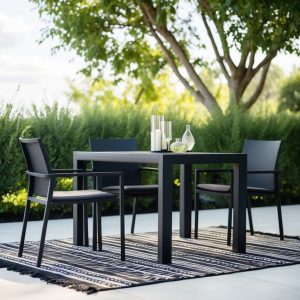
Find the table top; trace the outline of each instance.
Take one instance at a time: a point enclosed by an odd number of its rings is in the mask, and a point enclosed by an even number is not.
[[[207,152],[187,152],[183,153],[161,152],[139,151],[107,151],[103,152],[91,151],[73,151],[73,160],[80,161],[101,161],[122,162],[145,163],[159,163],[163,161],[168,161],[172,163],[182,164],[195,163],[239,163],[243,161],[247,158],[247,154],[243,153],[229,153]]]

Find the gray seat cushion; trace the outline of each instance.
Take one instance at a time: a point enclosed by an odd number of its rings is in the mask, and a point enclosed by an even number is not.
[[[91,202],[104,199],[110,199],[108,198],[115,199],[117,195],[107,192],[105,192],[97,190],[79,190],[77,191],[54,191],[53,194],[53,201],[58,202],[75,202],[86,201]]]
[[[254,187],[248,186],[247,189],[248,193],[274,193],[274,190],[267,189],[258,187]]]
[[[230,191],[230,187],[229,185],[213,184],[198,184],[197,187],[198,190],[208,191],[212,192],[223,193],[229,193]]]
[[[197,186],[197,190],[207,191],[208,192],[223,193],[227,194],[230,193],[230,187],[229,185],[213,184],[198,184]],[[257,187],[253,187],[249,186],[248,185],[247,190],[250,193],[271,193],[274,191],[266,189]]]
[[[158,185],[127,185],[129,186],[124,186],[124,191],[125,195],[148,195],[157,194],[158,190]],[[119,186],[109,186],[104,188],[103,189],[103,190],[114,193],[118,193],[119,189]]]

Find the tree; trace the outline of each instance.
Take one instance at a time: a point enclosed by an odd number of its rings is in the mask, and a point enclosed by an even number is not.
[[[296,71],[285,81],[281,87],[280,92],[279,101],[280,103],[279,108],[282,109],[287,109],[293,112],[299,112],[300,110],[300,70]]]
[[[262,91],[271,62],[279,51],[300,54],[299,46],[300,28],[300,9],[299,0],[284,1],[280,0],[259,1],[255,0],[244,1],[240,0],[171,0],[167,1],[155,0],[30,0],[37,4],[41,17],[45,17],[47,23],[42,39],[58,37],[60,42],[57,48],[75,49],[77,53],[85,59],[87,65],[83,71],[89,75],[93,69],[99,70],[99,77],[108,63],[117,82],[126,74],[139,79],[143,88],[152,81],[153,77],[168,63],[177,77],[188,91],[210,111],[221,111],[219,104],[201,77],[201,67],[206,63],[202,55],[208,37],[217,62],[227,82],[230,92],[230,100],[247,109],[255,103]],[[260,78],[252,94],[244,100],[245,90],[260,70]]]
[[[258,101],[271,101],[276,102],[278,98],[279,93],[282,83],[285,79],[285,75],[282,69],[278,66],[274,64],[272,64],[269,69],[268,74],[268,75],[265,82],[263,91],[262,92],[258,98]],[[254,78],[248,86],[244,94],[244,97],[249,98],[251,94],[254,90],[256,86],[258,86],[260,78],[261,78],[259,73],[258,72],[258,76],[254,77]],[[261,69],[260,74],[262,71]]]
[[[179,90],[176,86],[176,82],[170,80],[172,73],[170,69],[166,68],[164,71],[159,73],[153,81],[152,88],[150,89],[146,89],[138,99],[136,103],[137,95],[140,92],[138,86],[128,79],[120,86],[114,85],[112,81],[101,78],[91,82],[87,80],[84,81],[79,88],[75,84],[70,81],[69,86],[68,99],[77,104],[82,108],[106,107],[110,106],[119,107],[123,107],[133,105],[140,105],[140,109],[145,108],[149,111],[153,109],[157,110],[161,113],[166,113],[176,106],[177,110],[183,109],[184,113],[188,112],[193,115],[199,112],[199,107],[190,94],[184,89]]]
[[[188,91],[180,86],[178,86],[178,82],[171,69],[167,66],[152,80],[152,85],[140,93],[140,87],[136,85],[135,80],[128,78],[120,84],[116,85],[113,81],[102,78],[94,80],[86,78],[78,85],[69,80],[69,88],[66,94],[71,102],[76,103],[82,109],[88,109],[112,107],[119,109],[128,106],[138,106],[142,109],[167,115],[171,112],[176,116],[176,112],[185,116],[189,120],[197,119],[200,115],[202,121],[206,120],[209,115],[207,110],[198,102],[194,101],[194,99]],[[218,72],[208,68],[204,68],[201,73],[201,76],[224,111],[228,105],[228,90],[225,84],[214,79],[218,76]]]

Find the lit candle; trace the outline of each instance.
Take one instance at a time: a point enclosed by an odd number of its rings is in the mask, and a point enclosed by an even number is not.
[[[156,142],[155,144],[156,140],[155,135],[155,130],[154,130],[152,131],[151,132],[151,151],[156,151]]]
[[[161,131],[160,129],[156,129],[155,132],[155,151],[161,151],[161,140],[162,138]]]

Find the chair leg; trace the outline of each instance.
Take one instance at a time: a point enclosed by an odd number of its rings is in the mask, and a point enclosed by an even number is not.
[[[27,200],[26,206],[25,208],[23,220],[23,224],[21,236],[20,244],[19,248],[18,257],[22,257],[24,246],[25,237],[26,233],[28,217],[29,217],[29,213],[31,201],[29,200]]]
[[[102,251],[102,217],[101,202],[97,202],[96,204],[97,222],[97,232],[98,246],[98,250],[101,251]]]
[[[228,224],[227,241],[227,245],[229,246],[231,245],[231,241],[232,225],[232,217],[233,201],[233,193],[231,193],[229,201],[229,205],[228,218]]]
[[[40,267],[41,265],[42,257],[43,255],[44,245],[46,233],[48,222],[50,211],[51,204],[48,202],[45,208],[44,213],[43,224],[40,243],[38,254],[37,263],[37,267]]]
[[[87,246],[89,245],[88,226],[88,207],[87,203],[84,203],[83,206],[83,225],[84,241],[83,239],[84,244],[82,245]]]
[[[200,193],[197,193],[195,190],[194,199],[194,205],[195,219],[194,234],[194,238],[197,239],[198,237],[198,219],[199,207],[199,203]]]
[[[132,217],[131,230],[131,234],[134,234],[135,225],[136,217],[136,205],[137,199],[135,196],[133,199],[133,206]]]
[[[121,261],[124,261],[125,259],[125,228],[124,211],[124,200],[121,196],[119,200],[120,219],[120,233],[121,251]]]
[[[247,198],[247,207],[248,215],[250,230],[251,235],[254,235],[253,223],[252,219],[251,204],[251,200],[249,195]]]
[[[283,224],[282,219],[281,202],[280,194],[278,191],[276,194],[277,213],[278,213],[279,230],[280,236],[280,240],[283,240],[284,239]]]
[[[97,202],[93,202],[92,205],[92,216],[93,230],[92,237],[93,235],[92,243],[93,251],[96,251],[97,249],[97,206],[96,208]]]

